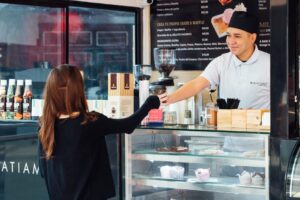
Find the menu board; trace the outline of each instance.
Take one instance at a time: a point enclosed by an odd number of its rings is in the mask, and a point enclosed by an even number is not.
[[[259,34],[256,42],[260,50],[270,52],[270,30],[269,7],[269,0],[155,0],[151,7],[151,41],[152,49],[156,47],[163,48],[176,48],[176,70],[203,70],[211,60],[220,55],[229,51],[226,42],[226,32],[228,25],[228,13],[232,13],[234,9],[242,3],[246,7],[248,12],[254,15],[258,16],[260,22],[259,27]]]

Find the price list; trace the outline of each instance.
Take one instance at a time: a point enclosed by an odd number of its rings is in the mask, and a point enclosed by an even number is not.
[[[270,40],[269,13],[269,0],[252,0],[235,2],[234,0],[176,0],[172,1],[168,0],[157,0],[151,7],[151,42],[152,48],[158,47],[161,48],[176,48],[177,61],[176,66],[176,70],[203,70],[212,59],[228,51],[226,43],[226,32],[228,24],[227,14],[233,11],[236,6],[240,3],[243,3],[247,8],[248,12],[252,11],[255,14],[259,16],[260,22],[260,36],[257,42],[261,50],[269,52]]]
[[[264,51],[269,51],[270,45],[270,26],[269,17],[268,17],[265,15],[260,17],[260,22],[259,26],[260,28],[259,33],[258,44],[260,48],[266,50]],[[269,13],[269,0],[258,0],[258,7],[259,11],[265,13]]]

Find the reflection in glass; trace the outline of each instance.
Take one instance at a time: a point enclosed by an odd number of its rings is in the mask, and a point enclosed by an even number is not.
[[[70,7],[69,22],[69,51],[69,63],[82,67],[84,74],[86,90],[88,99],[107,99],[107,74],[110,72],[132,72],[132,68],[135,55],[135,37],[134,33],[135,23],[135,13],[133,12],[111,10],[91,8]]]
[[[31,79],[33,94],[37,107],[42,107],[42,93],[45,82],[49,73],[52,68],[67,61],[71,64],[80,66],[83,71],[86,90],[87,99],[107,99],[107,74],[110,72],[132,72],[132,67],[136,57],[135,52],[136,12],[130,11],[122,11],[93,8],[69,7],[68,11],[64,8],[36,6],[0,3],[0,79]],[[116,187],[117,196],[112,199],[120,199],[120,184],[120,167],[119,136],[110,136],[106,138],[109,151],[110,160]],[[17,148],[9,148],[11,156],[18,149],[24,154],[23,149],[30,145],[30,150],[36,149],[36,139],[25,145],[20,141]],[[25,127],[25,130],[18,129],[18,125],[14,124],[1,133],[9,135],[15,134],[19,131],[23,134],[30,127]],[[0,181],[0,199],[7,199],[3,196],[7,185],[6,181],[11,179],[7,179],[1,172]],[[8,154],[4,151],[7,145],[0,145],[0,153],[3,159]],[[5,120],[1,125],[6,127],[7,123],[17,123]],[[66,24],[67,15],[69,19],[69,24]],[[35,199],[47,199],[44,196]],[[26,155],[17,154],[21,157]],[[16,199],[23,199],[20,196]],[[25,181],[19,181],[20,184]],[[21,195],[21,192],[15,195]]]
[[[65,62],[64,57],[63,43],[65,42],[62,32],[63,26],[60,24],[65,24],[64,19],[62,16],[64,9],[60,8],[56,8],[7,4],[1,3],[0,8],[0,79],[4,79],[8,80],[9,78],[22,79],[32,79],[33,85],[33,93],[36,98],[40,98],[45,81],[51,68],[57,64]]]

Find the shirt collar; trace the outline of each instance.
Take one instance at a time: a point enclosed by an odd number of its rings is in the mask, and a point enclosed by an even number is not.
[[[237,66],[238,66],[242,64],[252,64],[257,61],[259,55],[259,51],[257,45],[255,45],[255,48],[253,53],[249,59],[245,62],[242,61],[237,58],[236,56],[232,54],[233,55],[233,59],[236,67]]]

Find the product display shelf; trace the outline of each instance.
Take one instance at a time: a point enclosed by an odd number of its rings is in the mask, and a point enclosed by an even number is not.
[[[137,185],[152,186],[163,188],[181,189],[185,190],[206,191],[228,193],[250,194],[263,195],[265,194],[265,185],[255,185],[251,184],[247,185],[243,185],[239,184],[238,177],[234,178],[227,177],[225,178],[215,178],[211,177],[211,178],[205,181],[200,181],[196,179],[198,178],[192,177],[185,177],[182,179],[164,179],[158,176],[154,177],[134,174],[133,179],[133,184]]]
[[[254,157],[246,157],[242,155],[244,154],[228,153],[223,153],[222,155],[218,155],[206,154],[197,155],[190,153],[173,153],[157,152],[154,150],[143,150],[139,151],[133,151],[132,154],[132,160],[145,160],[160,161],[164,161],[180,163],[205,163],[213,161],[220,164],[225,165],[229,165],[242,166],[246,165],[250,167],[264,167],[265,165],[265,158],[264,156]]]
[[[163,130],[168,131],[166,130],[173,131],[180,131],[195,132],[193,131],[200,132],[206,132],[223,133],[240,134],[240,133],[247,134],[270,134],[270,130],[266,129],[262,129],[256,128],[258,129],[250,128],[252,129],[234,128],[226,128],[210,127],[198,125],[182,125],[178,124],[180,125],[172,125],[152,126],[139,126],[138,129],[149,130],[155,131],[159,130]]]

